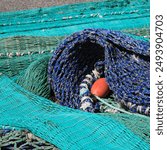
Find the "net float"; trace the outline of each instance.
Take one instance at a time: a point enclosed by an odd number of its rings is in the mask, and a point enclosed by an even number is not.
[[[110,90],[105,78],[101,78],[97,80],[96,80],[92,86],[91,89],[91,94],[92,94],[99,97],[105,97],[109,94]]]

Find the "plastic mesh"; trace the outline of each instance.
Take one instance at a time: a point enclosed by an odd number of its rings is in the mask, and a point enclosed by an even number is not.
[[[50,56],[50,53],[59,43],[65,36],[82,29],[87,28],[103,28],[121,30],[125,32],[144,37],[149,38],[149,1],[145,0],[120,1],[116,0],[114,1],[103,1],[46,8],[15,12],[0,13],[0,73],[6,74],[9,77],[14,81],[18,81],[22,87],[38,95],[44,96],[48,96],[47,91],[50,89],[40,88],[36,87],[41,84],[36,81],[43,82],[46,80],[40,78],[36,73],[39,80],[30,80],[37,84],[33,84],[30,82],[25,83],[31,76],[33,79],[33,72],[27,76],[28,70],[27,68],[30,64],[30,69],[35,71],[47,69],[38,67],[44,67],[44,65],[39,65],[39,62],[33,62],[39,58],[42,58],[41,64],[46,62],[45,61],[42,56]],[[40,97],[36,96],[21,88],[6,77],[2,77],[0,80],[0,91],[1,95],[0,99],[0,123],[2,128],[2,132],[5,132],[4,128],[9,128],[20,129],[17,131],[10,131],[8,135],[0,137],[0,148],[4,143],[7,150],[9,147],[13,150],[13,145],[21,144],[19,148],[27,144],[27,139],[23,138],[26,136],[27,132],[19,130],[23,129],[27,129],[43,139],[51,143],[49,144],[39,138],[35,138],[35,141],[30,141],[29,144],[35,146],[37,150],[40,143],[41,145],[39,149],[49,149],[48,144],[52,150],[53,144],[58,146],[60,148],[67,149],[69,143],[72,145],[71,149],[76,149],[76,145],[84,149],[92,147],[97,143],[96,147],[103,144],[109,144],[107,148],[110,149],[114,147],[117,149],[149,149],[149,118],[145,118],[138,116],[133,116],[126,114],[99,114],[102,115],[108,115],[105,117],[101,116],[103,125],[101,124],[101,120],[95,115],[74,110],[58,106],[47,100]],[[88,139],[82,140],[77,144],[72,140],[75,140],[75,135],[82,137],[85,133]],[[64,121],[71,122],[74,128],[68,129],[68,123],[65,125],[62,117],[66,118]],[[53,119],[54,124],[46,121],[49,115]],[[109,124],[105,119],[110,115]],[[96,138],[105,137],[98,142]],[[77,122],[81,122],[79,127],[77,126]],[[56,122],[60,126],[54,126]],[[27,149],[32,148],[27,145]],[[70,134],[72,129],[74,133]],[[90,141],[91,135],[94,135]],[[92,130],[88,128],[92,126]],[[23,81],[19,82],[18,79]],[[104,134],[107,132],[106,137]]]
[[[2,129],[4,130],[0,130],[1,144],[2,150],[19,149],[25,149],[48,150],[58,150],[58,148],[57,148],[53,145],[37,137],[31,133],[25,130],[18,130]]]
[[[5,74],[10,77],[17,75],[27,68],[32,62],[41,57],[47,55],[53,51],[53,48],[55,48],[63,38],[64,37],[28,37],[24,36],[26,37],[17,37],[5,38],[0,40],[0,72]]]
[[[33,63],[26,69],[25,73],[18,75],[16,82],[18,83],[24,88],[40,96],[46,97],[53,100],[51,96],[49,93],[50,90],[47,83],[47,63],[46,63],[50,56],[45,56],[37,60]],[[149,117],[145,117],[138,115],[132,115],[119,113],[113,114],[105,113],[101,113],[98,115],[104,115],[109,116],[119,121],[123,124],[127,126],[128,129],[132,130],[135,134],[139,135],[142,139],[149,143],[149,134],[150,136],[149,129]],[[111,102],[113,106],[113,98],[111,98],[107,100],[109,101],[107,102]],[[31,72],[31,74],[27,74],[27,72]],[[43,74],[40,73],[43,72]],[[22,80],[26,79],[25,80],[25,81]],[[40,84],[41,86],[41,87],[39,86]],[[107,107],[106,104],[105,107]],[[28,82],[29,84],[26,83]]]
[[[82,30],[86,28],[105,28],[115,30],[123,30],[128,29],[126,30],[133,29],[138,30],[138,28],[149,28],[149,24],[150,22],[149,18],[150,14],[149,5],[149,0],[105,0],[104,1],[92,2],[79,4],[75,4],[56,7],[44,8],[35,9],[30,11],[28,10],[24,11],[0,13],[0,22],[1,24],[0,37],[19,36],[25,35],[30,36],[57,36],[68,35],[75,32]]]
[[[77,32],[68,37],[57,47],[52,56],[49,62],[48,72],[49,76],[49,81],[56,98],[60,100],[60,104],[74,108],[80,108],[81,102],[79,95],[79,86],[87,74],[91,74],[95,64],[99,61],[104,61],[105,68],[104,72],[106,80],[117,101],[126,106],[133,112],[140,112],[138,113],[149,115],[150,97],[150,88],[149,81],[150,77],[149,66],[150,62],[149,61],[149,42],[134,39],[126,35],[121,32],[102,29],[86,29],[80,32]],[[92,112],[96,112],[96,104],[87,111]]]
[[[0,114],[2,117],[0,120],[0,125],[6,125],[18,127],[25,128],[31,131],[38,136],[56,145],[62,149],[101,149],[99,148],[108,149],[127,149],[129,150],[137,148],[143,150],[149,148],[149,145],[125,127],[113,119],[108,117],[101,116],[94,114],[83,112],[58,105],[57,105],[46,99],[39,97],[28,92],[23,89],[14,83],[6,77],[1,77],[0,82],[1,86],[0,89],[1,99],[0,97],[1,105],[1,109]]]

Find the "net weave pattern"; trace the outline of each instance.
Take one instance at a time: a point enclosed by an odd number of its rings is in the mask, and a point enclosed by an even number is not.
[[[0,149],[56,149],[66,149],[70,147],[72,149],[100,149],[103,144],[105,149],[128,149],[142,150],[149,149],[149,117],[121,113],[111,114],[106,113],[94,114],[84,112],[60,106],[50,101],[50,90],[47,85],[47,63],[50,58],[53,51],[59,44],[62,39],[66,38],[68,35],[86,28],[103,28],[115,30],[120,30],[126,33],[131,33],[135,39],[144,40],[149,37],[149,0],[115,0],[113,1],[106,0],[101,1],[44,8],[14,12],[1,12],[0,15],[0,100]],[[112,102],[113,98],[107,101]],[[137,37],[134,35],[141,36]]]
[[[86,29],[82,31],[75,33],[68,37],[58,46],[54,52],[52,57],[49,62],[49,67],[48,72],[49,76],[49,80],[51,87],[54,92],[56,99],[58,99],[62,105],[67,106],[74,108],[80,108],[81,103],[81,99],[79,97],[79,86],[82,81],[85,77],[85,75],[90,74],[94,68],[95,63],[100,60],[104,61],[105,65],[105,69],[104,74],[110,88],[114,93],[115,99],[129,108],[133,112],[138,112],[144,114],[149,115],[150,97],[150,86],[149,81],[150,77],[149,66],[150,66],[149,59],[149,42],[145,41],[137,40],[117,31],[106,30],[100,29]],[[94,112],[96,106],[94,106],[94,109],[89,109],[90,112]]]

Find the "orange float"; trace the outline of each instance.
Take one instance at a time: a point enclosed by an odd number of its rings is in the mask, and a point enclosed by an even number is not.
[[[91,89],[91,93],[96,96],[101,97],[105,97],[109,94],[110,90],[105,78],[101,78],[97,80],[96,80],[92,86]]]

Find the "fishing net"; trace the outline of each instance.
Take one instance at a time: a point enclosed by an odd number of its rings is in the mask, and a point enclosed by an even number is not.
[[[1,95],[0,100],[0,145],[1,149],[59,149],[123,149],[128,150],[132,149],[139,150],[149,149],[149,117],[135,114],[118,112],[114,114],[110,113],[89,113],[59,105],[54,102],[56,101],[50,90],[47,80],[48,61],[52,57],[52,53],[62,40],[66,38],[69,34],[88,28],[105,28],[115,30],[120,30],[128,34],[130,33],[132,38],[146,41],[149,36],[149,1],[134,1],[106,1],[77,4],[56,7],[44,8],[15,12],[0,13],[0,84],[0,91]],[[108,103],[114,104],[113,98],[109,98]],[[101,103],[107,110],[109,107]]]
[[[58,150],[58,148],[57,148],[53,145],[37,137],[28,131],[24,130],[17,130],[3,129],[5,130],[0,130],[1,142],[2,149],[9,149],[37,149],[50,150],[50,149],[54,150]]]
[[[149,42],[140,41],[130,37],[126,35],[121,32],[101,29],[85,29],[85,30],[75,33],[64,40],[57,48],[54,52],[52,57],[49,62],[48,72],[49,74],[49,81],[56,98],[60,100],[60,104],[74,108],[80,109],[84,102],[87,104],[86,110],[90,112],[94,112],[99,109],[96,104],[99,103],[94,103],[90,97],[91,95],[86,87],[90,81],[85,81],[82,87],[79,86],[87,74],[89,74],[88,80],[93,80],[93,78],[97,79],[103,72],[111,90],[113,91],[116,100],[128,107],[132,112],[137,112],[148,115],[149,113],[150,101],[149,72],[149,65],[150,67],[149,58]],[[81,94],[81,90],[83,91],[84,88],[86,93]],[[90,73],[94,68],[94,72]]]
[[[110,148],[113,149],[135,149],[136,146],[139,149],[148,149],[149,145],[143,140],[137,136],[127,128],[123,125],[111,118],[102,116],[73,109],[68,108],[63,106],[57,105],[48,100],[28,92],[14,83],[8,78],[1,76],[1,91],[3,91],[1,101],[1,106],[6,106],[1,109],[1,116],[4,116],[1,119],[1,125],[5,125],[14,126],[27,129],[31,131],[38,136],[59,147],[62,149],[88,149],[86,148],[95,149],[101,148],[106,149]]]

